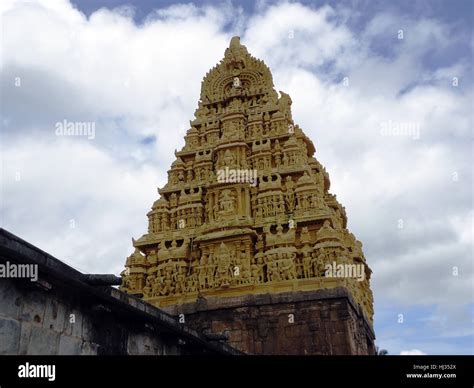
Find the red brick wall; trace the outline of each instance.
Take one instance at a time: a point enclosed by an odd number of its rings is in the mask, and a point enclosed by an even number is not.
[[[228,336],[228,344],[250,354],[320,355],[367,354],[374,354],[374,334],[369,324],[345,289],[333,289],[310,292],[300,292],[279,294],[251,295],[235,298],[215,298],[203,299],[195,303],[174,307],[167,310],[174,315],[184,314],[185,323],[193,328],[214,334],[224,334]]]

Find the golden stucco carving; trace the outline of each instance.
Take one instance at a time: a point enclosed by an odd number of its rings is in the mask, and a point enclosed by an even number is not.
[[[231,296],[253,293],[314,290],[319,288],[346,287],[371,321],[373,316],[373,300],[370,288],[370,270],[365,261],[361,243],[348,231],[345,209],[329,191],[330,181],[326,169],[313,157],[315,150],[312,142],[293,121],[291,110],[292,100],[288,94],[275,91],[270,70],[263,62],[251,56],[238,37],[233,37],[222,61],[209,71],[204,78],[197,110],[185,137],[185,144],[182,150],[175,152],[176,158],[168,172],[168,180],[148,214],[149,226],[147,233],[133,242],[135,250],[126,261],[121,290],[142,297],[153,305],[162,306],[189,302],[206,295]],[[362,268],[363,276],[347,276],[347,272],[327,271],[328,265]]]

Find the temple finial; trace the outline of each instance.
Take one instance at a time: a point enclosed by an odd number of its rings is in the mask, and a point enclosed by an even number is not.
[[[238,36],[233,36],[230,42],[229,47],[231,49],[237,48],[241,46],[240,39],[240,37]]]

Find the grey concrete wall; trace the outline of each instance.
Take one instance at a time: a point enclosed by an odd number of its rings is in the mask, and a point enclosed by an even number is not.
[[[113,354],[176,355],[188,352],[179,345],[180,341],[172,336],[158,333],[151,324],[135,325],[125,315],[121,317],[106,308],[94,305],[85,306],[81,300],[70,295],[57,293],[54,289],[46,290],[26,279],[0,279],[0,354],[41,355],[80,355]]]

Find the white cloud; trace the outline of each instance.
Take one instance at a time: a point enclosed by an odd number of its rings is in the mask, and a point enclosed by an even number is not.
[[[316,10],[296,3],[259,6],[259,13],[247,17],[228,3],[218,7],[175,6],[152,13],[140,27],[133,22],[131,8],[97,10],[88,18],[65,1],[59,1],[1,2],[3,31],[1,63],[2,75],[4,129],[2,191],[2,225],[45,250],[87,271],[119,272],[131,247],[130,239],[146,232],[146,214],[157,195],[155,188],[164,184],[174,149],[182,148],[184,135],[197,104],[202,76],[221,59],[233,31],[240,31],[242,41],[252,54],[266,61],[273,73],[276,89],[289,93],[293,100],[293,117],[316,144],[316,156],[331,175],[332,189],[347,210],[351,230],[362,240],[368,261],[374,270],[375,300],[392,300],[406,306],[435,304],[444,307],[435,314],[441,320],[451,305],[460,309],[472,300],[472,221],[471,92],[465,83],[469,69],[465,59],[427,66],[424,59],[430,53],[440,55],[460,38],[449,27],[433,19],[403,20],[403,16],[384,13],[377,16],[358,34],[342,23],[348,11],[327,6]],[[96,140],[54,137],[54,123],[65,119],[96,122]],[[381,126],[389,122],[419,124],[419,136],[382,136]],[[157,141],[143,146],[142,139],[154,135]],[[395,38],[400,25],[404,30],[403,42]],[[452,277],[452,266],[460,267],[460,276]],[[69,219],[76,219],[76,230],[69,229]],[[454,75],[461,80],[459,87],[451,85]],[[21,88],[14,85],[16,77],[21,78]],[[349,77],[349,86],[342,84],[343,77]],[[471,324],[465,316],[458,324]],[[14,181],[18,171],[23,179]],[[397,228],[401,218],[405,228]]]
[[[426,353],[425,353],[420,350],[416,349],[411,349],[413,350],[402,350],[400,353],[400,355],[426,355]]]
[[[317,12],[297,3],[282,3],[277,5],[268,7],[263,14],[252,17],[249,21],[243,37],[244,42],[253,54],[278,67],[310,66],[321,65],[328,60],[334,60],[342,52],[352,46],[353,42],[349,31],[343,26],[335,25],[328,20],[335,14],[330,6],[321,7]]]
[[[8,205],[2,211],[6,226],[13,232],[73,265],[88,272],[119,272],[122,266],[124,254],[130,250],[132,233],[146,232],[145,212],[156,197],[156,184],[164,181],[164,175],[149,165],[139,166],[120,161],[91,145],[87,139],[58,138],[53,141],[23,140],[19,143],[10,143],[8,149],[3,150],[4,164],[2,178],[3,193]]]

